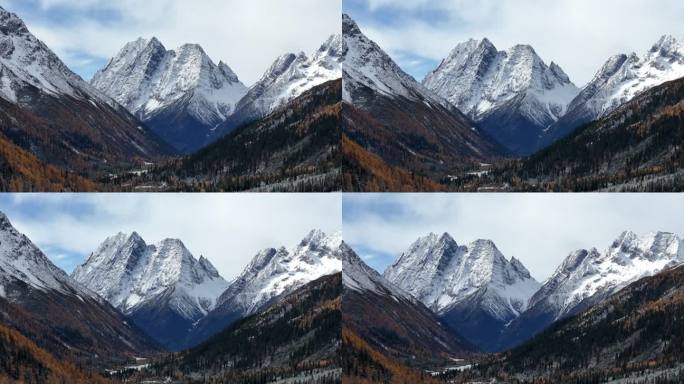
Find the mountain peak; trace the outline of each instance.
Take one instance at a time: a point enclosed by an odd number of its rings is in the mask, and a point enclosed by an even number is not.
[[[347,14],[343,12],[342,17],[342,35],[346,37],[347,36],[351,36],[356,35],[361,33],[360,29],[355,21]]]
[[[555,125],[549,129],[542,141],[549,143],[568,134],[578,127],[606,116],[638,95],[666,82],[678,79],[684,76],[684,44],[671,36],[666,35],[660,38],[642,57],[633,52],[611,56],[596,73],[592,79],[569,105],[567,114]]]
[[[563,82],[566,83],[571,83],[571,81],[569,77],[561,67],[553,61],[552,61],[549,66],[549,67],[553,74]]]
[[[296,54],[290,53],[285,54],[281,55],[273,62],[264,75],[261,79],[270,78],[276,78],[285,72],[297,58]]]
[[[490,239],[477,239],[470,244],[472,245],[470,246],[484,249],[495,250],[499,251],[498,250],[494,242]]]
[[[28,33],[28,29],[22,19],[18,17],[15,13],[10,12],[1,7],[0,8],[0,32],[6,35],[13,34],[21,34]]]
[[[4,213],[0,212],[0,297],[6,298],[13,295],[14,290],[22,291],[22,287],[16,287],[14,283],[19,282],[42,291],[55,290],[65,293],[81,291],[74,286],[72,280],[60,269],[54,265],[42,251],[26,236],[18,231],[11,223],[9,219]]]
[[[180,239],[174,238],[166,238],[157,243],[163,246],[176,247],[186,248],[182,241]]]
[[[677,235],[667,232],[655,232],[644,235],[638,235],[631,231],[623,231],[603,254],[593,248],[589,250],[581,249],[570,253],[531,301],[530,305],[536,305],[541,302],[546,311],[552,311],[551,318],[560,318],[587,307],[598,300],[605,298],[631,283],[644,277],[656,274],[663,270],[684,263],[682,243]]]
[[[307,283],[325,275],[336,273],[342,271],[342,261],[337,253],[342,244],[331,240],[338,235],[326,236],[321,230],[313,230],[291,250],[284,247],[264,249],[255,255],[248,265],[219,298],[219,307],[216,311],[223,311],[231,313],[238,312],[244,315],[252,314],[274,299],[290,292]]]
[[[529,44],[518,44],[504,51],[500,51],[486,38],[480,41],[472,39],[457,45],[439,65],[424,78],[423,85],[455,106],[471,118],[481,123],[481,128],[514,152],[524,154],[531,150],[532,143],[543,130],[558,120],[565,112],[568,105],[579,92],[567,75],[555,62],[548,67]],[[499,114],[520,122],[505,130],[501,129],[502,124],[496,120]]]
[[[151,303],[163,297],[167,291],[177,304],[172,305],[181,316],[192,319],[206,312],[227,285],[210,262],[204,256],[197,261],[179,239],[167,238],[149,246],[135,231],[131,235],[119,234],[107,238],[91,255],[86,262],[75,269],[71,276],[77,281],[99,295],[124,312],[135,311],[137,307]],[[208,287],[206,292],[199,287]]]
[[[12,226],[9,220],[9,219],[4,212],[0,211],[0,230],[5,230]]]
[[[529,271],[520,260],[515,257],[511,257],[510,263],[515,270],[522,276],[527,278],[531,278],[531,275]]]
[[[324,238],[326,235],[322,230],[318,229],[313,229],[304,237],[300,244],[305,245],[305,244],[316,243]]]
[[[444,232],[439,238],[440,241],[457,243],[456,242],[452,236],[447,232]]]
[[[389,281],[411,294],[433,310],[444,311],[484,290],[499,298],[491,298],[503,306],[495,305],[492,310],[496,316],[508,318],[513,315],[511,307],[519,311],[526,305],[526,301],[538,287],[538,283],[530,276],[529,272],[518,259],[513,259],[509,262],[497,248],[493,241],[486,239],[478,239],[465,246],[459,246],[447,232],[441,236],[432,233],[417,240],[382,275]],[[508,292],[506,287],[515,287]]]
[[[663,35],[651,48],[650,52],[654,53],[659,52],[666,54],[676,51],[680,48],[680,42],[674,37],[670,35]]]
[[[185,43],[176,49],[176,50],[178,54],[182,54],[186,53],[188,54],[195,53],[202,56],[206,56],[206,53],[202,47],[202,46],[196,43]]]
[[[200,255],[198,262],[203,269],[212,277],[215,278],[220,278],[220,275],[218,271],[209,260],[202,255]]]
[[[527,44],[515,44],[515,45],[508,49],[508,52],[512,54],[524,54],[538,56],[535,50],[531,45]]]
[[[96,73],[91,81],[92,85],[115,100],[140,119],[148,123],[155,132],[181,152],[189,152],[204,144],[210,131],[232,114],[238,101],[243,97],[247,90],[232,70],[224,63],[215,64],[199,44],[184,44],[174,50],[167,50],[159,40],[154,37],[149,40],[141,39],[126,44],[110,61],[107,66]],[[174,110],[172,114],[175,120],[170,123],[164,120],[164,111]],[[188,117],[178,117],[178,113]]]
[[[495,48],[494,44],[486,37],[484,37],[479,43],[480,46],[488,48]]]
[[[221,71],[223,75],[231,81],[236,83],[240,81],[238,77],[232,69],[226,63],[221,60],[218,65],[219,70]]]

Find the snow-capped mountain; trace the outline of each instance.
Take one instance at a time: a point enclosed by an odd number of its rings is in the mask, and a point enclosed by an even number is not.
[[[146,353],[156,349],[154,342],[136,328],[128,324],[120,313],[92,292],[75,281],[62,270],[53,264],[43,252],[26,236],[13,227],[6,215],[0,212],[0,305],[3,315],[0,320],[4,324],[41,340],[41,346],[66,358],[91,359],[100,353],[99,362],[123,359],[127,355]]]
[[[2,80],[0,84],[0,97],[13,103],[23,103],[27,101],[23,96],[27,87],[32,86],[45,93],[55,96],[67,96],[104,103],[113,106],[117,106],[111,99],[98,92],[86,82],[67,68],[61,60],[41,41],[31,34],[22,20],[15,14],[0,8],[0,72]]]
[[[188,341],[189,346],[200,342],[239,318],[256,313],[283,296],[320,277],[342,271],[342,263],[336,251],[342,241],[340,232],[327,235],[319,230],[313,230],[296,246],[289,250],[284,247],[265,249],[258,253],[243,271],[218,298],[216,308],[196,325]]]
[[[571,253],[529,301],[528,310],[512,323],[504,333],[504,347],[511,346],[527,339],[543,329],[551,323],[595,305],[630,284],[647,276],[651,276],[670,268],[684,263],[684,245],[678,235],[663,232],[651,233],[639,236],[628,230],[619,236],[603,254],[594,248],[588,250],[582,249]]]
[[[343,14],[342,26],[344,39],[343,44],[344,57],[343,72],[343,100],[353,105],[364,103],[360,90],[365,87],[383,95],[391,97],[396,97],[400,96],[415,101],[423,100],[428,103],[447,105],[446,101],[435,95],[402,70],[381,47],[364,35],[354,20],[347,15]]]
[[[166,147],[156,136],[140,125],[138,121],[116,102],[93,87],[74,73],[42,42],[33,35],[18,16],[0,7],[0,99],[2,119],[13,122],[2,130],[13,131],[9,138],[22,148],[37,156],[42,161],[60,166],[75,168],[95,163],[100,167],[104,164],[128,161],[139,158],[149,161],[168,151]]]
[[[527,308],[528,301],[541,285],[530,274],[520,261],[514,258],[507,260],[490,240],[477,240],[465,246],[459,246],[449,234],[445,233],[440,236],[432,233],[415,241],[382,275],[389,281],[411,294],[477,345],[487,350],[498,329],[515,318]]]
[[[489,161],[506,151],[488,136],[482,134],[473,122],[447,101],[426,88],[402,70],[382,48],[365,36],[355,21],[345,14],[342,21],[344,62],[343,67],[343,84],[342,97],[348,109],[343,120],[345,134],[365,150],[381,157],[383,161],[393,166],[408,168],[413,172],[431,174],[440,177],[456,168]]]
[[[426,361],[438,356],[455,356],[474,349],[472,345],[456,332],[445,325],[424,305],[414,297],[389,281],[369,266],[346,244],[342,243],[338,250],[342,261],[343,302],[344,325],[384,353]]]
[[[381,295],[388,295],[398,299],[407,300],[413,302],[418,301],[412,295],[391,283],[375,270],[367,265],[347,244],[343,243],[340,249],[343,266],[342,275],[344,288],[356,291],[361,293],[366,292],[370,292]]]
[[[646,276],[650,276],[684,262],[684,246],[678,235],[663,232],[651,233],[639,236],[629,230],[621,234],[602,255],[594,248],[587,250],[579,250],[571,253],[530,301],[530,308],[544,301],[556,309],[555,315],[556,319],[577,311],[578,307],[585,307],[588,301],[605,298],[631,283]]]
[[[221,61],[217,66],[198,44],[186,44],[174,50],[167,50],[159,40],[154,37],[150,39],[141,38],[125,45],[110,61],[107,66],[96,73],[91,81],[92,85],[114,99],[143,121],[147,122],[157,133],[183,152],[189,152],[204,144],[210,131],[234,112],[236,104],[248,91],[228,65]]]
[[[516,259],[507,260],[490,240],[477,240],[465,246],[459,246],[447,232],[439,236],[432,233],[416,240],[401,257],[384,272],[384,277],[411,294],[437,313],[444,313],[454,306],[479,293],[486,291],[486,299],[489,306],[485,309],[494,317],[506,322],[525,310],[528,301],[539,287],[539,283],[531,277],[527,269]]]
[[[539,134],[565,114],[567,106],[579,92],[578,88],[572,83],[566,73],[555,63],[547,65],[530,45],[517,45],[505,51],[500,51],[486,38],[480,41],[472,39],[457,45],[434,71],[429,73],[422,82],[426,87],[447,100],[476,121],[480,122],[484,129],[512,151],[521,154],[526,154],[532,151]],[[504,122],[506,127],[502,128]]]
[[[684,77],[684,42],[666,34],[660,38],[646,53],[640,56],[635,53],[616,55],[608,59],[592,79],[570,103],[567,114],[556,124],[550,127],[542,139],[542,145],[547,145],[560,138],[565,136],[581,125],[606,116],[618,107],[642,93],[656,86],[672,80]]]
[[[182,341],[182,330],[188,331],[192,325],[215,307],[218,298],[228,286],[227,282],[223,279],[209,261],[203,257],[198,260],[189,252],[181,241],[176,239],[166,239],[150,246],[136,233],[128,234],[120,233],[108,238],[92,253],[84,264],[76,268],[72,274],[74,279],[106,300],[134,321],[162,344],[172,348]]]
[[[217,129],[216,135],[224,135],[243,123],[260,118],[293,100],[307,91],[316,86],[342,77],[341,67],[342,57],[342,35],[331,35],[314,53],[309,56],[303,52],[297,54],[287,53],[277,58],[258,81],[252,85],[237,105],[235,113],[222,126]]]
[[[12,300],[25,292],[24,283],[31,289],[36,289],[46,292],[52,290],[65,294],[80,293],[87,296],[84,292],[75,290],[73,282],[66,273],[57,267],[24,235],[20,233],[14,228],[5,214],[0,213],[0,297]],[[20,292],[15,292],[18,282],[21,286]]]
[[[221,306],[228,306],[234,310],[238,310],[245,315],[253,314],[273,299],[289,292],[319,277],[342,271],[341,261],[334,251],[341,245],[341,231],[328,235],[319,230],[313,230],[295,247],[289,251],[283,247],[278,249],[272,248],[264,250],[258,253],[238,277],[221,296],[218,301]]]

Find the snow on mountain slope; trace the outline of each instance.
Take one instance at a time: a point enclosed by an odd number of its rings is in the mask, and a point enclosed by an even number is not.
[[[96,73],[91,81],[92,85],[113,98],[143,120],[183,99],[187,99],[187,107],[190,113],[201,122],[211,125],[218,124],[233,112],[235,105],[247,90],[232,70],[223,61],[216,65],[198,44],[185,44],[175,50],[167,50],[157,38],[148,39],[141,38],[124,46],[110,61],[107,66]]]
[[[477,240],[466,246],[459,246],[449,234],[445,233],[441,236],[431,233],[413,243],[383,275],[388,280],[411,294],[437,313],[443,314],[463,303],[467,303],[477,297],[476,304],[495,319],[502,321],[509,321],[527,308],[528,299],[539,289],[539,283],[531,277],[526,268],[516,259],[507,260],[490,240]]]
[[[156,343],[137,328],[126,322],[125,317],[100,297],[78,283],[51,262],[45,254],[26,236],[15,229],[5,215],[0,213],[0,323],[16,330],[33,339],[39,340],[41,347],[67,361],[81,361],[96,365],[121,363],[133,356],[144,356],[149,353],[156,353],[159,349]]]
[[[332,35],[309,57],[303,51],[297,54],[288,53],[278,57],[259,80],[251,86],[245,95],[238,103],[234,114],[215,132],[219,137],[246,122],[261,118],[318,85],[341,78],[342,44],[342,39],[340,35]]]
[[[664,35],[641,57],[635,53],[616,55],[608,59],[594,77],[569,104],[567,114],[558,123],[551,127],[542,140],[543,145],[547,145],[571,132],[576,128],[584,124],[603,117],[607,115],[621,105],[647,90],[669,81],[684,77],[684,42],[671,36]]]
[[[97,90],[74,73],[42,42],[36,38],[18,16],[0,7],[0,110],[0,120],[5,122],[0,128],[10,141],[35,156],[41,161],[69,171],[86,172],[94,178],[103,169],[138,163],[153,161],[173,151],[117,102]],[[17,160],[9,156],[9,166],[16,167]]]
[[[487,38],[480,41],[472,39],[456,46],[437,68],[428,74],[422,83],[429,89],[447,100],[481,125],[483,129],[514,153],[525,155],[534,151],[539,137],[545,129],[554,123],[566,113],[568,105],[579,91],[562,69],[554,62],[547,66],[530,45],[517,45],[505,51],[499,51]]]
[[[205,317],[196,323],[184,342],[185,347],[197,345],[241,318],[258,312],[274,302],[310,282],[323,276],[341,272],[342,264],[338,250],[342,242],[340,231],[329,236],[319,230],[313,230],[295,247],[290,250],[283,247],[265,249],[258,253],[218,299],[216,307]]]
[[[509,324],[503,331],[496,349],[503,350],[513,347],[529,339],[556,321],[578,313],[601,302],[630,284],[645,277],[654,275],[684,263],[684,247],[679,237],[671,233],[659,232],[639,236],[627,230],[621,234],[605,252],[601,253],[594,248],[587,250],[583,249],[572,252],[563,262],[530,300],[528,309]]]
[[[343,100],[353,105],[362,101],[354,97],[356,89],[362,86],[372,89],[379,93],[391,97],[401,96],[411,100],[428,100],[438,104],[447,104],[434,95],[399,67],[378,45],[363,34],[355,21],[343,13],[343,49],[344,53],[343,76]]]
[[[386,52],[364,34],[354,20],[344,13],[342,22],[344,59],[343,66],[343,82],[342,98],[346,108],[343,131],[350,140],[364,150],[378,156],[387,164],[439,180],[456,169],[470,168],[476,164],[492,162],[508,153],[502,146],[480,130],[475,123],[447,101],[424,87],[399,67]]]
[[[165,300],[174,312],[184,318],[195,321],[205,315],[214,307],[216,300],[228,286],[227,282],[222,278],[208,260],[202,257],[197,261],[179,239],[166,239],[153,245],[148,245],[136,232],[129,235],[121,233],[108,238],[93,252],[85,263],[74,270],[72,277],[105,299],[128,316],[147,306],[156,305],[158,301]]]
[[[684,246],[676,234],[660,232],[637,236],[634,232],[626,231],[621,234],[602,255],[596,249],[575,251],[568,256],[551,277],[530,301],[530,307],[544,301],[556,310],[554,314],[556,319],[577,311],[577,306],[593,298],[605,298],[638,279],[656,274],[663,270],[684,262]]]
[[[552,62],[548,67],[530,45],[517,45],[505,51],[500,51],[486,38],[480,41],[472,39],[456,46],[437,68],[428,74],[423,81],[424,85],[449,101],[474,119],[479,120],[490,111],[499,108],[520,95],[526,95],[526,107],[523,111],[533,121],[541,125],[548,125],[563,115],[567,106],[579,91],[559,66]]]
[[[343,267],[343,285],[346,289],[350,289],[362,293],[366,291],[372,292],[379,295],[384,295],[389,294],[396,298],[401,298],[414,302],[416,299],[408,293],[391,283],[376,271],[363,262],[353,250],[343,242],[339,249],[341,255]]]
[[[31,34],[22,20],[16,14],[11,13],[0,7],[0,97],[13,103],[23,103],[22,90],[28,86],[36,87],[43,92],[56,96],[66,95],[76,98],[106,103],[111,106],[116,106],[113,101],[96,90],[77,75],[68,69],[56,55],[41,41]]]
[[[277,249],[273,248],[264,250],[258,253],[250,263],[221,296],[218,301],[218,305],[239,311],[244,315],[254,314],[273,299],[291,292],[301,286],[322,276],[340,272],[342,268],[342,263],[335,251],[341,244],[341,231],[328,236],[320,230],[313,230],[295,247],[291,251],[283,247]]]
[[[344,243],[338,248],[343,265],[342,273],[344,292],[342,298],[344,330],[352,331],[383,353],[411,360],[415,363],[440,361],[445,355],[457,359],[476,348],[458,333],[448,327],[429,309],[418,300],[387,280],[364,262],[348,245]]]
[[[54,290],[66,294],[76,292],[74,283],[65,272],[54,265],[27,237],[16,230],[5,215],[0,212],[0,297],[9,298],[14,297],[13,285],[18,282],[27,283],[30,287],[43,291]]]

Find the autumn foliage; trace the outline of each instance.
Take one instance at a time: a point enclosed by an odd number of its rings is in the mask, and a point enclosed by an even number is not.
[[[74,191],[95,191],[99,189],[97,184],[92,181],[42,162],[32,154],[19,147],[0,135],[0,189],[9,192],[29,192],[34,191],[51,192]]]
[[[0,324],[0,384],[20,383],[33,384],[60,384],[65,383],[82,384],[91,384],[108,383],[109,381],[98,375],[90,372],[85,372],[70,363],[61,362],[44,350],[38,347],[30,340],[19,333]]]
[[[367,151],[344,134],[342,138],[343,170],[343,190],[347,192],[380,192],[384,191],[407,192],[425,191],[423,192],[444,191],[446,188],[424,176],[417,175],[398,167],[390,166],[378,156]]]
[[[373,383],[404,384],[435,383],[439,382],[425,372],[411,368],[384,354],[375,349],[350,329],[343,326],[342,331],[342,338],[343,346],[340,354],[343,368],[343,383],[348,384],[369,384]]]

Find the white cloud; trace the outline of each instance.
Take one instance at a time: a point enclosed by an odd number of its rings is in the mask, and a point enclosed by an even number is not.
[[[557,0],[553,1],[537,0],[487,0],[475,2],[468,0],[369,0],[369,9],[380,12],[388,8],[402,11],[409,20],[401,25],[389,26],[371,22],[361,26],[368,35],[391,53],[407,50],[434,60],[441,60],[459,42],[472,38],[488,37],[500,49],[505,49],[519,43],[531,44],[546,62],[554,61],[560,64],[579,86],[589,81],[602,64],[612,55],[634,51],[640,54],[646,51],[665,33],[684,38],[684,25],[681,21],[681,16],[684,12],[684,2],[677,0],[661,0],[656,3],[645,0]],[[427,21],[410,17],[419,10],[437,12],[449,19],[447,23]]]
[[[661,230],[684,235],[684,196],[677,194],[393,194],[375,195],[344,196],[345,212],[351,205],[360,204],[362,213],[344,217],[343,227],[345,240],[352,245],[360,245],[374,259],[376,253],[388,253],[398,257],[417,238],[431,232],[439,233],[448,232],[462,245],[480,238],[492,239],[507,258],[514,256],[520,259],[538,280],[546,279],[570,252],[577,249],[595,247],[601,251],[605,250],[623,230],[632,230],[640,234]],[[368,208],[375,203],[392,203],[401,208],[394,212],[381,212]]]
[[[47,14],[57,7],[68,7],[71,11],[113,9],[122,15],[122,19],[104,20],[93,17],[78,18],[67,23],[45,22],[26,14],[28,28],[61,56],[68,57],[70,52],[83,51],[96,56],[110,58],[127,42],[140,37],[157,36],[169,50],[185,43],[199,43],[215,62],[224,60],[247,85],[256,81],[277,57],[287,52],[312,51],[318,48],[329,35],[341,32],[341,0],[249,0],[205,0],[197,1],[175,0],[119,0],[115,1],[93,0],[40,0],[41,7]],[[20,0],[4,0],[10,10]]]
[[[59,263],[65,251],[82,255],[84,260],[107,237],[116,233],[137,231],[149,244],[167,238],[180,238],[196,258],[204,254],[227,280],[237,275],[258,251],[266,247],[295,246],[311,229],[320,228],[329,234],[341,228],[341,198],[339,194],[241,194],[76,194],[70,195],[48,194],[12,194],[13,202],[0,209],[7,214],[13,224]],[[40,212],[35,212],[35,205],[40,203]],[[51,248],[59,251],[54,255],[49,254]]]

